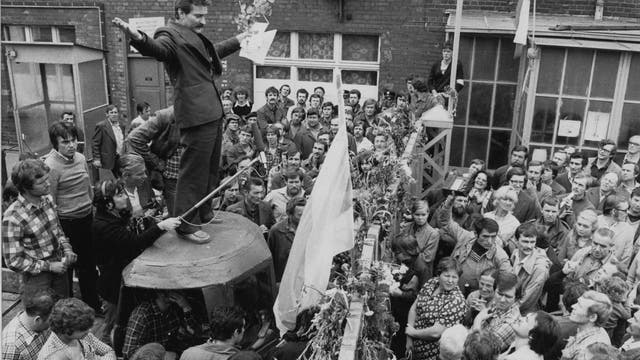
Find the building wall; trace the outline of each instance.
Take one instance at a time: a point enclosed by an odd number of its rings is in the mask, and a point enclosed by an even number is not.
[[[445,11],[455,9],[456,0],[315,0],[276,0],[270,20],[272,28],[288,31],[327,32],[366,34],[378,34],[381,40],[380,73],[379,88],[404,89],[404,79],[409,75],[426,76],[430,64],[439,59],[441,46],[444,39]],[[86,24],[95,24],[94,17],[101,16],[111,101],[128,113],[130,109],[128,100],[127,45],[122,33],[109,23],[115,16],[120,18],[162,16],[169,20],[173,15],[173,0],[54,1],[46,0],[21,1],[5,0],[2,4],[2,23],[62,25],[75,25],[78,44],[91,47],[99,46],[100,29]],[[215,41],[224,39],[238,33],[232,21],[238,10],[237,1],[225,0],[214,0],[209,9],[208,23],[204,34]],[[594,16],[596,0],[537,0],[538,12],[546,14],[564,14]],[[227,68],[220,80],[220,84],[228,83],[247,87],[251,94],[253,77],[251,62],[235,54],[226,59]],[[15,128],[11,114],[10,96],[3,56],[2,77],[2,145],[11,145],[16,143]],[[640,19],[640,2],[636,0],[605,0],[604,16]],[[464,9],[510,12],[514,11],[517,0],[464,0]],[[84,9],[56,9],[55,6],[98,6],[101,12]],[[341,1],[344,5],[344,21],[340,21],[338,14]],[[47,6],[51,9],[35,9],[30,6]],[[26,6],[21,9],[10,8],[5,5]],[[171,96],[172,92],[168,83],[167,95]]]

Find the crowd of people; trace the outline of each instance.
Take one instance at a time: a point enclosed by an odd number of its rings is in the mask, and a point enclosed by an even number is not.
[[[89,141],[75,125],[73,113],[66,113],[48,129],[52,151],[42,158],[25,158],[12,169],[10,181],[3,191],[2,250],[4,265],[22,276],[24,310],[2,330],[3,359],[116,359],[116,352],[125,359],[296,359],[313,338],[313,308],[300,311],[294,328],[280,338],[274,324],[271,303],[254,296],[262,279],[251,279],[238,306],[217,306],[207,315],[202,300],[189,291],[150,290],[132,294],[121,289],[123,269],[167,231],[177,231],[176,241],[209,242],[209,235],[196,230],[215,221],[218,210],[242,215],[260,228],[272,256],[276,282],[281,281],[292,244],[309,196],[344,114],[354,188],[367,189],[375,180],[371,171],[399,157],[400,134],[407,135],[425,111],[445,103],[452,92],[445,84],[451,70],[451,48],[444,46],[442,61],[433,66],[429,79],[408,78],[406,92],[383,91],[379,99],[364,99],[356,88],[345,92],[337,102],[328,101],[323,88],[292,90],[289,84],[266,89],[264,106],[255,109],[246,88],[185,88],[176,105],[153,112],[148,103],[137,104],[138,117],[126,125],[116,105],[107,106],[104,120],[96,125],[90,143],[92,159],[86,159],[79,141]],[[627,154],[616,163],[617,142],[603,139],[594,159],[570,146],[556,152],[546,161],[529,160],[530,150],[522,145],[512,147],[509,162],[492,172],[480,158],[471,161],[467,172],[449,174],[466,184],[458,189],[437,188],[408,208],[400,233],[390,241],[395,262],[403,267],[390,291],[390,310],[400,327],[389,345],[397,358],[426,359],[564,359],[640,359],[640,240],[640,134],[629,138]],[[182,59],[167,68],[172,78],[183,76],[191,55],[169,47],[162,36],[173,39],[187,30],[175,26],[162,30],[157,41],[114,19],[144,53],[163,60]],[[201,29],[203,4],[176,9],[176,17],[183,26]],[[226,184],[219,195],[192,215],[184,212],[221,181]],[[238,49],[240,38],[233,38],[214,51],[212,43],[202,42],[210,53],[222,57]],[[105,327],[100,339],[91,333],[96,316],[104,318]],[[213,103],[205,112],[189,96],[202,100]],[[123,312],[117,304],[134,303],[130,312]],[[74,272],[81,292],[73,298]],[[210,80],[211,72],[190,74]],[[455,88],[460,92],[465,84],[458,79]],[[219,122],[206,116],[220,112]],[[95,178],[97,168],[109,176]]]

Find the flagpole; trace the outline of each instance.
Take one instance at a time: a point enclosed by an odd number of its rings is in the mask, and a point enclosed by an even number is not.
[[[462,16],[463,0],[457,0],[456,9],[455,25],[453,45],[453,54],[451,66],[451,70],[450,85],[451,89],[455,89],[457,74],[457,69],[459,49],[460,36]]]

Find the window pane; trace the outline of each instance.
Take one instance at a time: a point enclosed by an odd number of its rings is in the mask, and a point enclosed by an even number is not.
[[[596,97],[613,98],[614,94],[620,56],[619,53],[602,51],[598,50],[596,54],[596,59],[590,97]]]
[[[623,109],[620,130],[619,129],[618,143],[621,149],[627,149],[628,145],[628,140],[631,136],[635,135],[640,134],[640,121],[638,121],[638,114],[640,114],[640,104],[625,103]]]
[[[640,100],[640,81],[628,81],[627,86],[626,94],[625,98],[628,100]],[[633,75],[637,76],[637,74],[640,74],[640,53],[635,53],[632,58],[630,67],[629,72],[629,80],[631,80]]]
[[[358,35],[348,35],[346,34],[342,36],[342,60],[365,61],[374,62],[378,60],[378,36]]]
[[[72,72],[72,65],[45,64],[45,68],[48,94],[50,101],[75,102],[74,92],[74,88]]]
[[[463,166],[462,162],[462,158],[463,146],[452,146],[450,153],[450,166]],[[464,131],[465,131],[464,127],[460,127],[454,126],[452,130],[452,139],[457,139],[461,145],[463,143],[464,135]]]
[[[482,159],[486,159],[486,155],[488,136],[488,129],[476,129],[468,128],[467,131],[466,152],[465,155],[464,166],[468,165],[470,161],[476,158]]]
[[[496,63],[498,39],[490,38],[482,38],[476,37],[474,70],[473,79],[478,80],[494,80],[495,68]]]
[[[305,59],[334,59],[334,39],[333,34],[325,34],[299,33],[299,57]]]
[[[607,124],[609,123],[611,114],[612,104],[611,102],[597,101],[591,101],[589,105],[589,111],[592,112],[604,113],[608,119]],[[608,124],[607,128],[603,129],[598,129],[593,137],[598,137],[598,140],[585,140],[582,146],[587,146],[598,147],[599,140],[607,138],[608,130]],[[585,134],[585,138],[587,138],[589,134]],[[586,115],[589,116],[589,114]]]
[[[565,94],[581,96],[586,96],[591,72],[593,56],[594,50],[575,48],[569,48],[567,54],[567,63],[565,71],[563,93]]]
[[[464,79],[470,79],[471,71],[472,54],[473,46],[473,42],[474,38],[470,36],[462,36],[462,34],[460,38],[459,51],[459,60],[463,65],[464,75]]]
[[[454,119],[454,124],[462,125],[466,125],[467,109],[467,104],[469,96],[470,91],[468,86],[467,89],[458,94],[458,101],[456,109],[456,115]]]
[[[489,126],[493,86],[489,84],[485,84],[473,83],[470,104],[468,112],[469,112],[469,125],[476,125]]]
[[[584,127],[584,122],[585,100],[571,99],[562,99],[559,118],[561,120],[570,120],[581,121],[583,124]],[[556,145],[578,145],[580,137],[566,137],[558,136],[556,140]]]
[[[32,26],[31,28],[33,40],[35,42],[52,42],[52,30],[51,26]]]
[[[64,42],[75,43],[76,37],[75,31],[75,27],[71,26],[60,26],[62,27],[58,27],[59,37],[60,42]]]
[[[298,68],[298,80],[303,81],[325,82],[329,83],[333,82],[333,69],[320,69],[302,68]]]
[[[263,79],[290,79],[290,73],[291,69],[288,67],[261,66],[256,66],[256,78]]]
[[[548,143],[552,142],[553,138],[556,114],[556,98],[537,96],[535,101],[531,135],[531,141]]]
[[[498,72],[498,79],[504,81],[511,81],[516,82],[517,80],[519,65],[519,59],[514,59],[515,47],[512,41],[506,38],[502,38],[500,46],[500,60]]]
[[[46,150],[50,148],[49,144],[47,116],[44,104],[41,104],[33,107],[24,108],[18,109],[18,112],[22,134],[24,134],[24,141],[28,147],[28,151],[36,153],[38,155],[44,155]]]
[[[550,47],[546,47],[542,49],[537,88],[537,93],[554,94],[559,94],[560,81],[562,77],[562,70],[565,50],[560,48]]]
[[[23,63],[13,62],[13,76],[16,93],[17,106],[22,107],[30,105],[35,103],[44,101],[41,77],[39,64],[33,63]]]
[[[502,85],[498,84],[496,87],[496,92],[494,114],[493,126],[512,128],[514,102],[515,100],[516,85]]]
[[[271,57],[288,58],[291,56],[290,51],[291,51],[290,46],[290,42],[291,33],[287,32],[282,32],[278,31],[275,37],[267,54],[267,56]]]
[[[346,70],[341,71],[342,77],[342,82],[345,84],[362,85],[366,85],[377,86],[377,71],[362,71]]]
[[[508,156],[510,148],[510,141],[511,131],[499,131],[493,130],[491,135],[490,144],[488,163],[488,168],[494,169],[508,163]]]
[[[25,27],[24,26],[16,25],[10,25],[8,26],[3,26],[3,33],[7,32],[6,33],[6,35],[9,38],[4,40],[6,41],[22,41],[22,42],[26,41],[25,31]]]
[[[107,102],[104,72],[104,68],[102,60],[94,60],[79,64],[79,76],[81,89],[83,108],[85,111],[98,106],[103,105]]]

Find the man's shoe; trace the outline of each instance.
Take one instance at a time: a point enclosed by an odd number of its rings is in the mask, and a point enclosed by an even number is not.
[[[199,230],[198,230],[194,232],[182,232],[176,229],[176,233],[182,238],[188,241],[190,241],[198,244],[202,244],[210,242],[210,236],[206,232]]]

